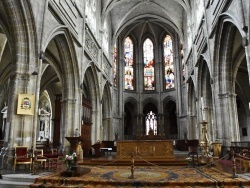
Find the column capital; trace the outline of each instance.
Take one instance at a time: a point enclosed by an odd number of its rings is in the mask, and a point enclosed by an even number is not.
[[[64,103],[68,103],[75,104],[76,103],[76,99],[62,99],[61,102]]]
[[[11,73],[10,76],[10,80],[18,80],[16,79],[21,80],[30,80],[30,74],[26,73],[14,72],[15,73]]]

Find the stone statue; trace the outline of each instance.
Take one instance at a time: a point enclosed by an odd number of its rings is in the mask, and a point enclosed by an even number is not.
[[[41,106],[38,110],[38,115],[45,116],[50,116],[51,114],[50,108],[47,106],[46,107],[46,103],[44,101],[40,103],[42,104],[39,106]]]
[[[74,132],[74,137],[79,137],[80,136],[79,129],[77,127]]]
[[[4,104],[5,105],[3,109],[1,111],[2,115],[3,113],[3,117],[2,132],[2,138],[4,138],[5,132],[5,127],[7,116],[8,106],[6,105],[6,101]]]

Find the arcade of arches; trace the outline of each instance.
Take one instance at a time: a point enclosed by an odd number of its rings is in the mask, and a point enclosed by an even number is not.
[[[154,135],[164,135],[164,139],[201,139],[201,120],[207,120],[207,135],[210,142],[220,141],[225,148],[235,141],[249,141],[250,135],[250,55],[249,40],[250,4],[248,0],[233,1],[219,0],[136,0],[132,1],[122,0],[118,1],[112,0],[45,0],[1,0],[0,5],[0,106],[2,115],[0,119],[0,144],[11,152],[15,146],[22,145],[34,148],[40,141],[48,141],[51,147],[62,148],[67,151],[68,144],[64,137],[73,136],[75,129],[79,130],[83,142],[82,146],[84,155],[88,155],[91,146],[98,141],[133,140],[140,134],[148,135],[151,130]]]

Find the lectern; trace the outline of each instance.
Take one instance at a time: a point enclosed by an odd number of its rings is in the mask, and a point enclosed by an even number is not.
[[[80,153],[79,149],[79,145],[81,141],[81,137],[64,137],[69,141],[70,145],[70,150],[69,152],[71,153],[76,152],[76,153],[79,158]]]

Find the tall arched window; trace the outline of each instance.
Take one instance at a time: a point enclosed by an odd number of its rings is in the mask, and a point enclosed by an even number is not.
[[[155,90],[155,86],[154,69],[154,49],[152,41],[148,38],[144,41],[143,46],[143,52],[144,70],[144,90]]]
[[[163,44],[164,50],[164,59],[165,73],[164,71],[165,77],[165,88],[167,89],[174,88],[175,84],[174,73],[173,56],[172,41],[171,37],[168,35],[165,36]]]
[[[154,112],[150,111],[146,116],[145,123],[146,121],[146,135],[149,135],[149,133],[151,130],[153,134],[156,135],[157,135],[157,118]]]
[[[125,73],[125,89],[128,90],[134,90],[134,71],[133,64],[134,66],[133,53],[133,43],[129,36],[127,37],[124,42],[124,63],[125,69],[124,67]]]
[[[117,85],[117,48],[115,43],[113,50],[113,83],[116,88]]]

